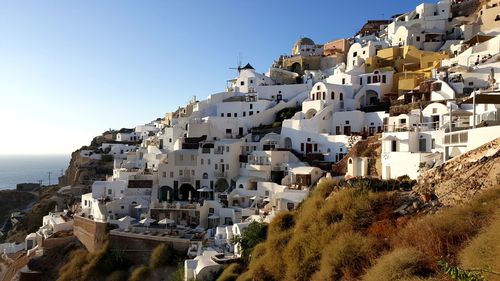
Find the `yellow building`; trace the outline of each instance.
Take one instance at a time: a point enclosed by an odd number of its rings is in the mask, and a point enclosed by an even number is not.
[[[378,51],[376,56],[370,57],[366,60],[366,72],[368,73],[383,67],[393,67],[396,72],[393,81],[393,92],[398,92],[398,94],[412,90],[416,87],[423,81],[432,77],[432,70],[440,66],[441,61],[450,57],[448,53],[441,53],[429,51],[423,51],[413,46],[404,46],[402,47],[392,47],[384,49]]]

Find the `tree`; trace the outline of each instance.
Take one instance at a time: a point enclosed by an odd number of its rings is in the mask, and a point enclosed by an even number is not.
[[[242,232],[242,235],[237,235],[232,238],[231,242],[237,246],[239,246],[241,250],[242,256],[245,259],[247,259],[255,246],[261,242],[265,241],[267,235],[267,231],[268,225],[265,223],[261,223],[256,221],[252,221]]]

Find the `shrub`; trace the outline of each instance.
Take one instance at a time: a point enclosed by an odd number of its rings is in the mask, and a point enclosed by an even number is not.
[[[169,265],[174,263],[175,255],[172,247],[173,246],[163,243],[155,247],[155,248],[152,252],[150,258],[150,264],[151,268],[156,269]]]
[[[364,281],[376,281],[383,280],[387,281],[406,280],[414,278],[421,278],[426,277],[433,271],[429,268],[429,264],[423,253],[415,249],[409,248],[404,248],[400,249],[397,249],[390,253],[385,255],[378,259],[375,265],[367,271],[363,278]]]
[[[128,272],[123,270],[119,271],[116,271],[111,273],[105,280],[108,281],[120,281],[127,280],[128,278]]]
[[[239,264],[235,263],[233,263],[226,267],[222,273],[217,279],[217,281],[233,281],[237,280],[238,277],[241,269]]]
[[[371,239],[359,233],[353,232],[347,232],[340,235],[323,249],[321,259],[320,270],[314,274],[312,280],[322,281],[323,280],[338,280],[344,277],[354,278],[368,266],[370,257],[372,254],[374,243]]]
[[[101,161],[106,162],[112,162],[114,159],[113,155],[107,154],[105,154],[101,156]]]
[[[151,269],[147,266],[144,266],[144,265],[135,269],[132,273],[130,277],[129,281],[143,281],[147,280],[151,273]]]

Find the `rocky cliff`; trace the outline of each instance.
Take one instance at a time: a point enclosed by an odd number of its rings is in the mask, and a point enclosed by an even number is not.
[[[476,194],[483,190],[495,187],[500,185],[500,138],[497,139],[469,152],[454,158],[436,167],[424,172],[419,176],[417,185],[413,189],[421,194],[437,196],[440,202],[445,205],[456,205],[468,201]]]

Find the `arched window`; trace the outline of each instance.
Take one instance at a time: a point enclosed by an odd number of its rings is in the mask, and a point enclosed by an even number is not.
[[[208,173],[203,173],[203,179],[208,179]]]
[[[322,95],[322,99],[325,100],[326,98],[326,92],[323,92]]]
[[[334,100],[335,98],[335,94],[333,90],[331,93],[331,99]]]
[[[349,164],[352,164],[353,162],[352,158],[349,159]]]
[[[339,96],[339,98],[342,102],[343,98],[343,93],[340,93]]]

